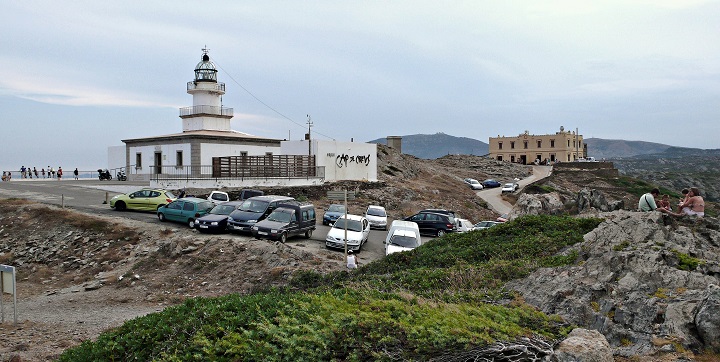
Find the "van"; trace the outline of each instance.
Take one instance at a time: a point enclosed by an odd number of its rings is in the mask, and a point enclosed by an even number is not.
[[[264,192],[259,190],[245,189],[244,189],[240,192],[239,199],[240,200],[244,200],[257,196],[263,196]]]
[[[252,234],[257,238],[268,238],[272,240],[278,240],[283,243],[291,236],[303,234],[305,238],[310,238],[316,227],[316,214],[314,206],[311,204],[300,205],[290,204],[280,204],[263,220],[256,223],[251,229]]]
[[[232,232],[244,232],[248,233],[252,232],[251,228],[258,222],[264,219],[276,208],[281,204],[291,204],[300,205],[293,197],[274,195],[265,195],[252,197],[246,200],[234,211],[228,216],[228,230]]]
[[[391,223],[384,245],[385,244],[386,255],[387,255],[397,252],[411,250],[421,245],[422,242],[419,228],[417,223],[403,220],[396,220]]]

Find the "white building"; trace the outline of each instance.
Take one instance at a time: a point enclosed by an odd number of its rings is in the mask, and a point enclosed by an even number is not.
[[[233,109],[224,107],[220,101],[225,93],[225,84],[217,82],[217,69],[204,48],[202,58],[196,67],[194,80],[187,83],[187,93],[193,95],[193,106],[181,108],[182,133],[122,140],[125,146],[110,147],[108,161],[110,169],[126,168],[130,180],[148,180],[152,186],[174,188],[191,187],[206,188],[320,184],[327,181],[350,180],[377,181],[377,153],[375,144],[313,140],[289,141],[259,137],[230,129],[230,121],[233,116]],[[312,171],[303,173],[303,177],[289,176],[277,168],[272,173],[266,169],[278,167],[272,162],[282,155],[310,155],[314,166]],[[237,167],[229,174],[219,172],[219,158],[233,158],[243,160],[235,164],[256,165],[244,171],[238,171]]]

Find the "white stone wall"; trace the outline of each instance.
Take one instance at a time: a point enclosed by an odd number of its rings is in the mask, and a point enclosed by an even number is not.
[[[311,140],[312,153],[316,155],[317,166],[325,166],[325,177],[326,181],[352,180],[358,180],[377,181],[377,145],[368,143],[327,141],[321,140]],[[290,155],[308,155],[308,141],[285,141],[281,142],[281,154]]]

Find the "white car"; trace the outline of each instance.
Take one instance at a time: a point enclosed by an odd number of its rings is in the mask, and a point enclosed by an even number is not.
[[[457,225],[457,232],[460,233],[468,232],[473,230],[474,226],[472,222],[466,219],[458,218],[460,219],[456,219]]]
[[[507,183],[505,184],[504,184],[501,190],[501,193],[505,193],[507,192],[511,193],[517,190],[518,189],[518,185],[514,183]]]
[[[492,221],[481,221],[474,225],[473,230],[481,230],[486,229],[492,227],[501,223],[502,222]]]
[[[365,213],[365,216],[369,222],[371,228],[375,228],[385,230],[387,230],[387,214],[385,208],[381,206],[373,205],[369,205]]]
[[[228,193],[220,191],[212,191],[208,197],[207,200],[208,200],[214,203],[212,204],[218,205],[218,204],[230,201],[230,197],[229,197]]]
[[[421,245],[422,241],[417,223],[403,220],[394,220],[391,225],[388,234],[384,243],[385,247],[386,255],[399,252],[411,250]]]
[[[480,182],[474,179],[466,179],[466,183],[470,186],[471,189],[476,190],[481,190],[485,187]]]
[[[368,239],[370,231],[370,225],[368,220],[363,216],[348,214],[347,217],[340,217],[336,220],[326,236],[326,247],[330,248],[345,249],[345,236],[347,232],[347,250],[359,251]]]

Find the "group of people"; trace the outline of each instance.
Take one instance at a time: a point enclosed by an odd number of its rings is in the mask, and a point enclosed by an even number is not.
[[[669,199],[669,195],[665,194],[660,199],[660,191],[656,188],[641,196],[638,205],[638,210],[647,212],[656,210],[665,214],[678,217],[688,215],[700,217],[704,217],[704,212],[705,204],[698,188],[694,187],[682,190],[684,198],[680,200],[676,212],[673,212]]]
[[[56,178],[59,180],[61,180],[63,176],[63,171],[62,167],[58,167],[57,171],[52,168],[53,167],[48,166],[47,169],[43,168],[39,171],[34,166],[33,168],[22,166],[20,169],[20,177],[24,179],[33,179],[33,177],[37,179],[44,178],[52,179]],[[10,181],[12,178],[12,172],[4,171],[3,170],[2,181]],[[75,180],[79,180],[79,170],[76,168],[73,172]]]

